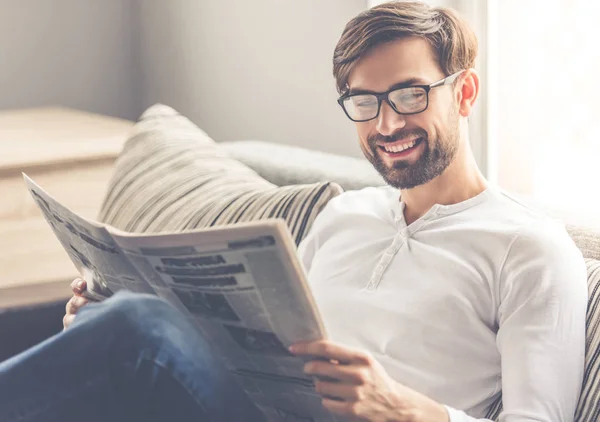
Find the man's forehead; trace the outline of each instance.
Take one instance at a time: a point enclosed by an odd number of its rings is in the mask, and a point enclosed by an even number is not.
[[[409,37],[379,45],[370,51],[356,63],[348,79],[348,86],[351,91],[369,91],[382,92],[387,90],[391,87],[400,84],[428,84],[443,77],[432,48],[426,40],[416,37]]]

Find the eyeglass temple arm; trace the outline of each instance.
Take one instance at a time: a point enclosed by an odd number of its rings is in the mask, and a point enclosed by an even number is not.
[[[434,88],[440,86],[452,84],[458,77],[461,74],[466,70],[464,69],[463,69],[441,80],[430,85],[430,88]]]

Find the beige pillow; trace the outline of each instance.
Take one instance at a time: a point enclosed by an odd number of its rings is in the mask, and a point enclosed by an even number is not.
[[[134,127],[133,132],[116,162],[113,176],[99,216],[100,220],[125,231],[134,232],[170,232],[270,218],[281,218],[286,221],[297,244],[304,238],[316,217],[330,199],[340,194],[343,190],[339,185],[329,182],[279,187],[263,179],[254,171],[231,157],[205,133],[189,120],[165,105],[155,105],[146,111]]]

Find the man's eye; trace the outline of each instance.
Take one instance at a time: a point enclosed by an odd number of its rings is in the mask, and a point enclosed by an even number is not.
[[[363,108],[372,107],[377,105],[377,99],[372,96],[368,95],[356,95],[358,96],[351,97],[350,102],[351,101],[353,106],[359,108]]]
[[[421,100],[423,98],[423,94],[421,93],[414,93],[412,94],[408,94],[404,95],[401,97],[401,101],[404,101],[409,102]]]

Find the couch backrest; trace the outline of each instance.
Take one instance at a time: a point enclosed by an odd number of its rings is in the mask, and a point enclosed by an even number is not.
[[[252,168],[263,177],[271,182],[280,186],[295,184],[312,183],[328,181],[333,181],[339,184],[346,190],[359,189],[370,186],[379,186],[385,183],[367,160],[352,157],[316,151],[303,148],[261,141],[238,141],[221,143],[233,157]],[[600,229],[595,230],[572,223],[567,219],[567,230],[586,258],[600,259]],[[555,216],[561,218],[560,214],[549,211]]]
[[[600,260],[600,230],[576,225],[567,224],[567,230],[585,258]]]

